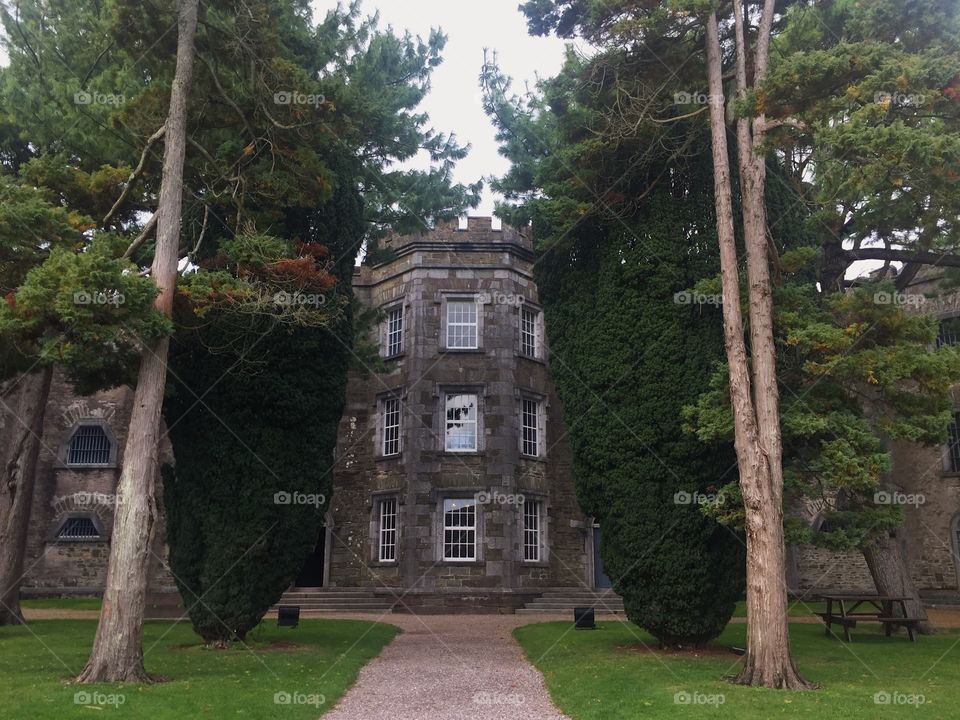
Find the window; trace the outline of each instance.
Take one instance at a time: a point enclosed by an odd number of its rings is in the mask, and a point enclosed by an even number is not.
[[[447,319],[447,334],[446,347],[450,349],[478,349],[478,304],[472,300],[449,300],[446,305]]]
[[[938,334],[936,340],[936,345],[938,348],[948,345],[957,345],[960,341],[960,317],[954,317],[941,320],[938,325]]]
[[[66,518],[61,524],[56,533],[57,540],[96,540],[100,539],[100,532],[92,518],[88,516],[76,516]]]
[[[67,465],[108,465],[111,460],[111,443],[104,429],[98,425],[83,425],[77,428],[70,441],[67,460]]]
[[[445,499],[443,505],[443,560],[476,560],[476,500],[472,499]]]
[[[520,353],[526,357],[535,358],[539,357],[539,350],[537,340],[537,323],[538,313],[531,309],[525,307],[521,307],[520,314]]]
[[[521,402],[521,451],[523,455],[535,457],[540,456],[540,403],[536,400],[524,398]]]
[[[384,457],[399,454],[401,447],[400,433],[401,413],[400,398],[387,398],[382,401],[382,449]]]
[[[953,421],[949,424],[948,435],[949,468],[951,472],[960,472],[960,412],[956,411],[953,414]]]
[[[388,357],[400,354],[403,350],[404,311],[402,305],[390,309],[387,314],[386,354]]]
[[[523,513],[523,560],[530,562],[539,562],[541,558],[541,503],[537,501],[526,500],[522,505]]]
[[[379,507],[378,559],[382,562],[392,562],[397,560],[397,498],[389,498],[380,500]]]
[[[473,452],[477,450],[477,412],[478,396],[474,394],[447,394],[445,405],[446,419],[445,442],[445,450],[455,452]]]

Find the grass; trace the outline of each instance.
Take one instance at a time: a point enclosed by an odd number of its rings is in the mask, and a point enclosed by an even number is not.
[[[94,597],[86,598],[45,598],[21,599],[21,606],[24,608],[37,609],[58,609],[81,610],[94,610],[99,611],[101,606],[101,602],[100,598]]]
[[[596,631],[569,631],[570,623],[556,622],[522,626],[514,633],[529,658],[542,672],[555,703],[574,720],[685,718],[728,718],[766,720],[779,717],[829,719],[838,718],[920,718],[952,719],[960,717],[960,636],[955,630],[909,642],[905,636],[883,637],[878,626],[867,624],[855,629],[853,644],[826,637],[821,625],[796,623],[791,626],[792,648],[799,668],[806,679],[823,685],[819,690],[800,692],[772,691],[733,685],[721,679],[736,671],[738,658],[731,653],[697,657],[655,655],[629,648],[643,642],[655,648],[654,638],[630,623],[600,622]],[[730,624],[715,645],[744,647],[746,625]]]
[[[48,620],[31,622],[28,626],[0,628],[0,717],[13,719],[54,720],[96,717],[95,710],[110,718],[149,718],[153,720],[183,720],[187,718],[226,718],[303,720],[316,717],[329,709],[355,680],[360,668],[376,655],[399,631],[392,625],[353,620],[304,619],[298,629],[280,628],[266,621],[248,636],[246,647],[239,645],[227,650],[204,649],[188,623],[146,622],[144,647],[147,669],[151,674],[167,677],[170,681],[149,685],[73,685],[66,682],[81,671],[88,657],[96,628],[95,620]],[[290,698],[288,705],[274,702]]]

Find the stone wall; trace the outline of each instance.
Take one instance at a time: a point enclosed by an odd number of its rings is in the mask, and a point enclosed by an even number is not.
[[[66,593],[93,594],[102,592],[109,558],[109,537],[112,531],[115,498],[132,399],[132,391],[127,388],[118,388],[88,397],[77,396],[61,374],[55,373],[47,407],[25,555],[23,591],[25,595]],[[91,422],[104,425],[116,449],[116,461],[111,467],[83,468],[66,467],[63,460],[72,430],[79,424]],[[104,532],[104,540],[58,540],[54,535],[63,517],[78,514],[94,514]],[[173,581],[164,568],[166,553],[163,522],[161,518],[154,544],[151,572],[151,588],[157,590],[172,589]]]
[[[899,492],[894,501],[904,501],[905,523],[905,549],[911,573],[922,595],[931,598],[951,598],[960,600],[958,592],[958,571],[957,524],[960,519],[960,474],[949,469],[945,447],[924,447],[898,441],[891,446],[891,477]],[[800,590],[848,588],[873,589],[874,585],[861,553],[840,554],[811,548],[798,549],[798,586]],[[892,298],[910,311],[932,315],[939,320],[960,315],[960,293],[941,294],[938,288],[944,274],[940,271],[927,271],[902,293]],[[960,387],[953,387],[954,405],[960,409]]]

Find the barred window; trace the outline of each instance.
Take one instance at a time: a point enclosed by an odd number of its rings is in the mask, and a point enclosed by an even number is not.
[[[478,398],[477,394],[447,394],[445,405],[446,418],[445,441],[445,450],[455,452],[472,452],[477,450],[477,415]]]
[[[443,503],[444,516],[443,521],[443,560],[476,560],[476,500],[472,499],[445,499]]]
[[[77,428],[70,441],[67,460],[67,465],[105,465],[110,463],[111,457],[111,443],[104,429],[98,425],[83,425]]]
[[[950,424],[948,430],[948,445],[950,469],[953,472],[960,472],[960,411],[953,412],[953,420]]]
[[[540,355],[537,340],[537,312],[523,306],[520,311],[520,351],[522,355],[532,358],[536,358]]]
[[[78,516],[65,519],[61,524],[56,534],[57,539],[66,540],[96,540],[100,539],[100,533],[91,517],[85,516]]]
[[[400,398],[387,398],[382,401],[382,423],[383,455],[387,456],[399,454],[401,447],[400,434],[401,414]]]
[[[525,500],[522,506],[523,510],[523,561],[538,562],[541,558],[541,503],[537,501]]]
[[[403,306],[401,305],[389,310],[387,317],[387,345],[386,352],[387,356],[392,356],[400,354],[403,348],[404,314]]]
[[[522,432],[521,443],[521,450],[524,455],[535,457],[540,456],[540,402],[530,399],[522,399],[521,404],[521,428]]]
[[[446,305],[447,338],[446,347],[452,349],[478,349],[478,304],[472,300],[449,300]]]
[[[388,498],[380,500],[379,507],[379,518],[378,557],[380,562],[394,562],[397,558],[397,498]]]

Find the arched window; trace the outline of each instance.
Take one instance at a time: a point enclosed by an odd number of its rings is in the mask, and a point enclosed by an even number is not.
[[[104,427],[98,424],[82,424],[76,428],[70,439],[66,461],[67,466],[110,465],[113,460],[113,444]]]

